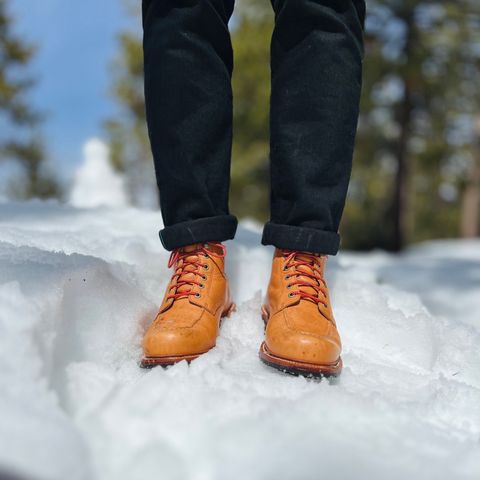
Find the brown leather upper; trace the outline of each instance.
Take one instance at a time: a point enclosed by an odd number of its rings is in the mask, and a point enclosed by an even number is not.
[[[224,260],[223,249],[221,245],[209,243],[192,245],[178,250],[176,254],[178,258],[174,262],[174,272],[167,288],[157,316],[145,334],[143,344],[145,357],[158,357],[194,355],[203,353],[214,347],[218,335],[221,316],[226,312],[232,303],[227,279],[224,270]]]
[[[293,252],[276,249],[273,260],[272,269],[264,310],[268,319],[265,335],[265,343],[269,351],[276,356],[295,361],[305,362],[313,364],[331,364],[338,361],[341,351],[341,343],[331,306],[328,289],[324,277],[324,272],[327,256],[302,252]]]

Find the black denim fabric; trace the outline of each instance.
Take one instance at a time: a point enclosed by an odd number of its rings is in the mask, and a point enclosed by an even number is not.
[[[361,86],[365,5],[364,0],[271,0],[276,16],[271,45],[272,84],[270,122],[271,148],[271,220],[265,225],[262,243],[284,248],[336,255],[339,247],[338,229],[344,206],[350,176]],[[234,0],[143,0],[145,90],[147,119],[165,228],[159,233],[163,244],[169,250],[195,242],[222,241],[233,238],[238,223],[228,208],[232,131],[232,100],[231,81],[233,58],[228,23],[233,11]]]

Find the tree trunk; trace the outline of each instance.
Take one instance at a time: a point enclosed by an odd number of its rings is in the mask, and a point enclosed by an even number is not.
[[[399,117],[400,127],[401,131],[395,151],[395,155],[397,160],[397,169],[394,180],[394,184],[392,204],[392,219],[393,225],[391,242],[389,247],[393,251],[399,251],[403,249],[407,239],[409,207],[410,173],[410,162],[408,150],[408,144],[410,136],[410,128],[411,116],[413,107],[411,99],[411,92],[407,80],[405,83],[405,92]]]
[[[392,200],[391,199],[392,229],[392,233],[387,245],[387,249],[394,251],[399,251],[403,249],[408,237],[410,208],[409,201],[410,191],[411,163],[409,155],[408,146],[411,134],[412,113],[414,108],[412,96],[412,89],[409,68],[409,64],[414,46],[415,29],[414,8],[407,6],[402,18],[405,23],[406,35],[405,44],[403,54],[405,58],[406,65],[404,79],[404,95],[401,104],[399,105],[397,119],[400,129],[399,137],[393,152],[397,161],[397,169],[394,180]]]
[[[462,238],[474,238],[479,236],[480,201],[480,149],[477,149],[474,163],[468,174],[467,181],[462,197],[461,212],[460,234]]]

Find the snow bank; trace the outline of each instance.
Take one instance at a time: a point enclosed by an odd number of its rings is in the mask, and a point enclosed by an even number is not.
[[[316,382],[281,374],[261,364],[256,354],[264,331],[258,310],[269,273],[271,250],[260,246],[258,229],[251,224],[242,225],[235,241],[229,243],[228,270],[240,310],[223,324],[218,347],[188,366],[184,362],[168,369],[139,370],[142,331],[153,317],[168,278],[167,258],[158,241],[159,213],[125,209],[79,210],[71,207],[37,203],[0,205],[0,469],[29,479],[132,480],[149,478],[205,480],[244,479],[478,479],[480,475],[480,327],[479,316],[480,242],[431,242],[396,257],[377,252],[365,256],[346,252],[329,260],[328,275],[336,314],[344,342],[344,372],[339,380]]]

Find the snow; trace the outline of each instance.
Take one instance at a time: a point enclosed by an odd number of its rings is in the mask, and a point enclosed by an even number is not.
[[[96,138],[91,138],[85,142],[83,149],[84,158],[82,163],[77,169],[74,175],[74,180],[69,202],[73,205],[77,207],[89,208],[103,206],[120,207],[128,205],[128,199],[125,188],[125,182],[123,176],[114,170],[109,159],[110,154],[109,147],[103,142]]]
[[[264,332],[259,310],[269,273],[272,249],[260,246],[259,227],[252,222],[241,223],[236,240],[228,243],[228,270],[239,309],[224,322],[217,348],[192,363],[148,371],[138,369],[142,332],[153,317],[169,277],[166,252],[161,249],[157,232],[161,226],[160,213],[124,207],[80,209],[54,203],[1,203],[0,209],[0,472],[12,472],[27,480],[133,480],[149,478],[190,480],[259,479],[480,479],[480,241],[438,241],[421,244],[396,257],[379,251],[368,254],[345,252],[329,259],[327,276],[344,345],[344,372],[338,381],[313,381],[281,374],[263,365],[256,354]]]

